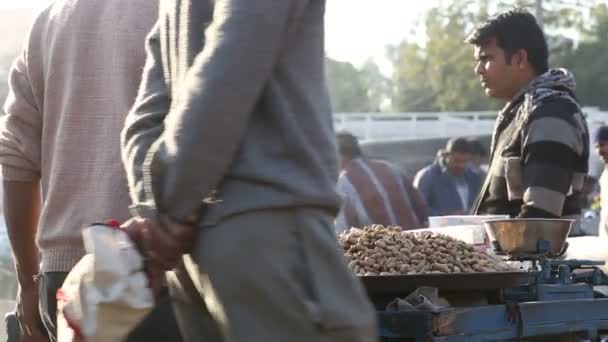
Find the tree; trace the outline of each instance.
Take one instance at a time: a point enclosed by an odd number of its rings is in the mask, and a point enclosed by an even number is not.
[[[391,89],[390,80],[383,75],[376,64],[371,60],[366,62],[361,69],[357,69],[350,63],[337,61],[327,58],[326,63],[329,92],[332,100],[332,107],[334,112],[380,112],[385,102],[390,101],[390,95]]]
[[[374,111],[384,111],[390,108],[392,97],[393,87],[391,79],[385,76],[381,71],[377,64],[371,60],[367,60],[359,71],[359,77],[365,89],[370,109]]]
[[[590,19],[587,25],[580,27],[581,35],[581,40],[576,48],[572,49],[558,59],[557,62],[572,71],[576,78],[578,88],[577,93],[582,104],[586,106],[597,106],[603,108],[608,108],[608,98],[606,95],[606,89],[608,89],[608,69],[606,69],[606,60],[608,60],[608,42],[605,37],[608,37],[608,6],[605,4],[601,4],[594,7],[590,14]]]
[[[435,96],[429,79],[426,75],[428,65],[424,50],[414,43],[404,41],[398,46],[388,48],[389,57],[393,64],[394,71],[393,73],[394,89],[393,97],[391,102],[393,111],[399,112],[418,111],[430,111],[437,110],[435,103]]]
[[[460,1],[453,1],[448,6],[433,8],[427,13],[424,25],[426,33],[426,44],[422,46],[412,42],[404,41],[399,46],[389,48],[389,57],[393,63],[394,69],[393,79],[395,83],[396,90],[393,100],[394,111],[461,111],[484,110],[496,106],[485,97],[474,72],[473,49],[463,42],[479,14],[475,12],[470,2]]]
[[[350,63],[326,59],[327,70],[327,74],[329,91],[332,102],[332,108],[334,112],[351,112],[368,111],[369,105],[366,95],[366,91],[359,77],[358,70]]]

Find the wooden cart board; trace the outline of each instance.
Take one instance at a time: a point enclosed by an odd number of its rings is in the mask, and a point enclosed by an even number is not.
[[[441,291],[457,292],[480,291],[495,290],[520,286],[526,284],[532,283],[537,275],[537,272],[512,271],[514,272],[490,272],[468,273],[440,273],[386,276],[359,276],[370,297],[381,296],[401,296],[406,295],[418,288],[424,286],[437,288]]]
[[[405,312],[396,312],[382,311],[378,313],[381,328],[380,336],[391,338],[406,338],[418,342],[474,342],[497,341],[515,341],[528,338],[545,337],[544,341],[556,341],[550,337],[583,336],[585,338],[569,339],[578,341],[590,339],[595,341],[604,332],[608,331],[608,299],[592,299],[588,300],[574,300],[520,303],[509,305],[495,305],[444,309],[434,312],[415,311]]]

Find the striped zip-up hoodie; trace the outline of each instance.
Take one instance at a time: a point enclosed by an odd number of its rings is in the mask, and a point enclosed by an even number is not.
[[[568,217],[580,214],[580,195],[588,169],[589,147],[589,135],[586,120],[574,95],[575,83],[572,74],[563,69],[552,69],[532,81],[530,85],[516,96],[513,101],[502,110],[498,117],[492,144],[492,158],[487,178],[476,204],[476,213],[499,214],[507,214],[513,217],[531,218],[536,217],[547,218]]]
[[[396,225],[406,229],[422,228],[426,223],[428,216],[427,207],[422,197],[413,186],[411,180],[404,176],[396,165],[383,161],[366,159],[361,157],[351,160],[342,171],[338,180],[337,189],[343,201],[342,209],[336,220],[336,230],[340,232],[351,227],[363,227],[371,224]]]

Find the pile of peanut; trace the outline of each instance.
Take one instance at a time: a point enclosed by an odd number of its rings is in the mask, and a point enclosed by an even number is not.
[[[339,241],[344,250],[349,263],[349,268],[359,276],[420,274],[431,273],[457,273],[514,271],[514,269],[498,258],[478,251],[471,245],[444,235],[427,232],[414,234],[405,232],[399,227],[386,227],[379,225],[372,225],[363,229],[353,228],[338,235]]]

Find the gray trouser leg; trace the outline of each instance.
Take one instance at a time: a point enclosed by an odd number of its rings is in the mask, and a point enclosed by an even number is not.
[[[190,257],[194,260],[196,268],[188,272],[193,282],[200,285],[195,292],[206,304],[224,335],[225,342],[270,342],[275,341],[298,342],[366,342],[377,341],[375,313],[365,294],[361,284],[347,268],[343,255],[338,247],[330,216],[319,210],[298,209],[294,210],[272,210],[243,214],[232,217],[215,226],[202,228],[194,250]],[[206,331],[196,328],[202,323],[201,305],[195,300],[174,298],[178,321],[183,334],[192,333],[184,338],[186,342],[206,340]],[[171,283],[172,293],[180,293],[179,281]],[[192,291],[185,294],[191,297]]]
[[[50,340],[52,342],[56,341],[57,337],[57,302],[56,295],[57,291],[62,285],[68,273],[66,272],[49,272],[43,274],[40,279],[39,304],[41,318]]]

